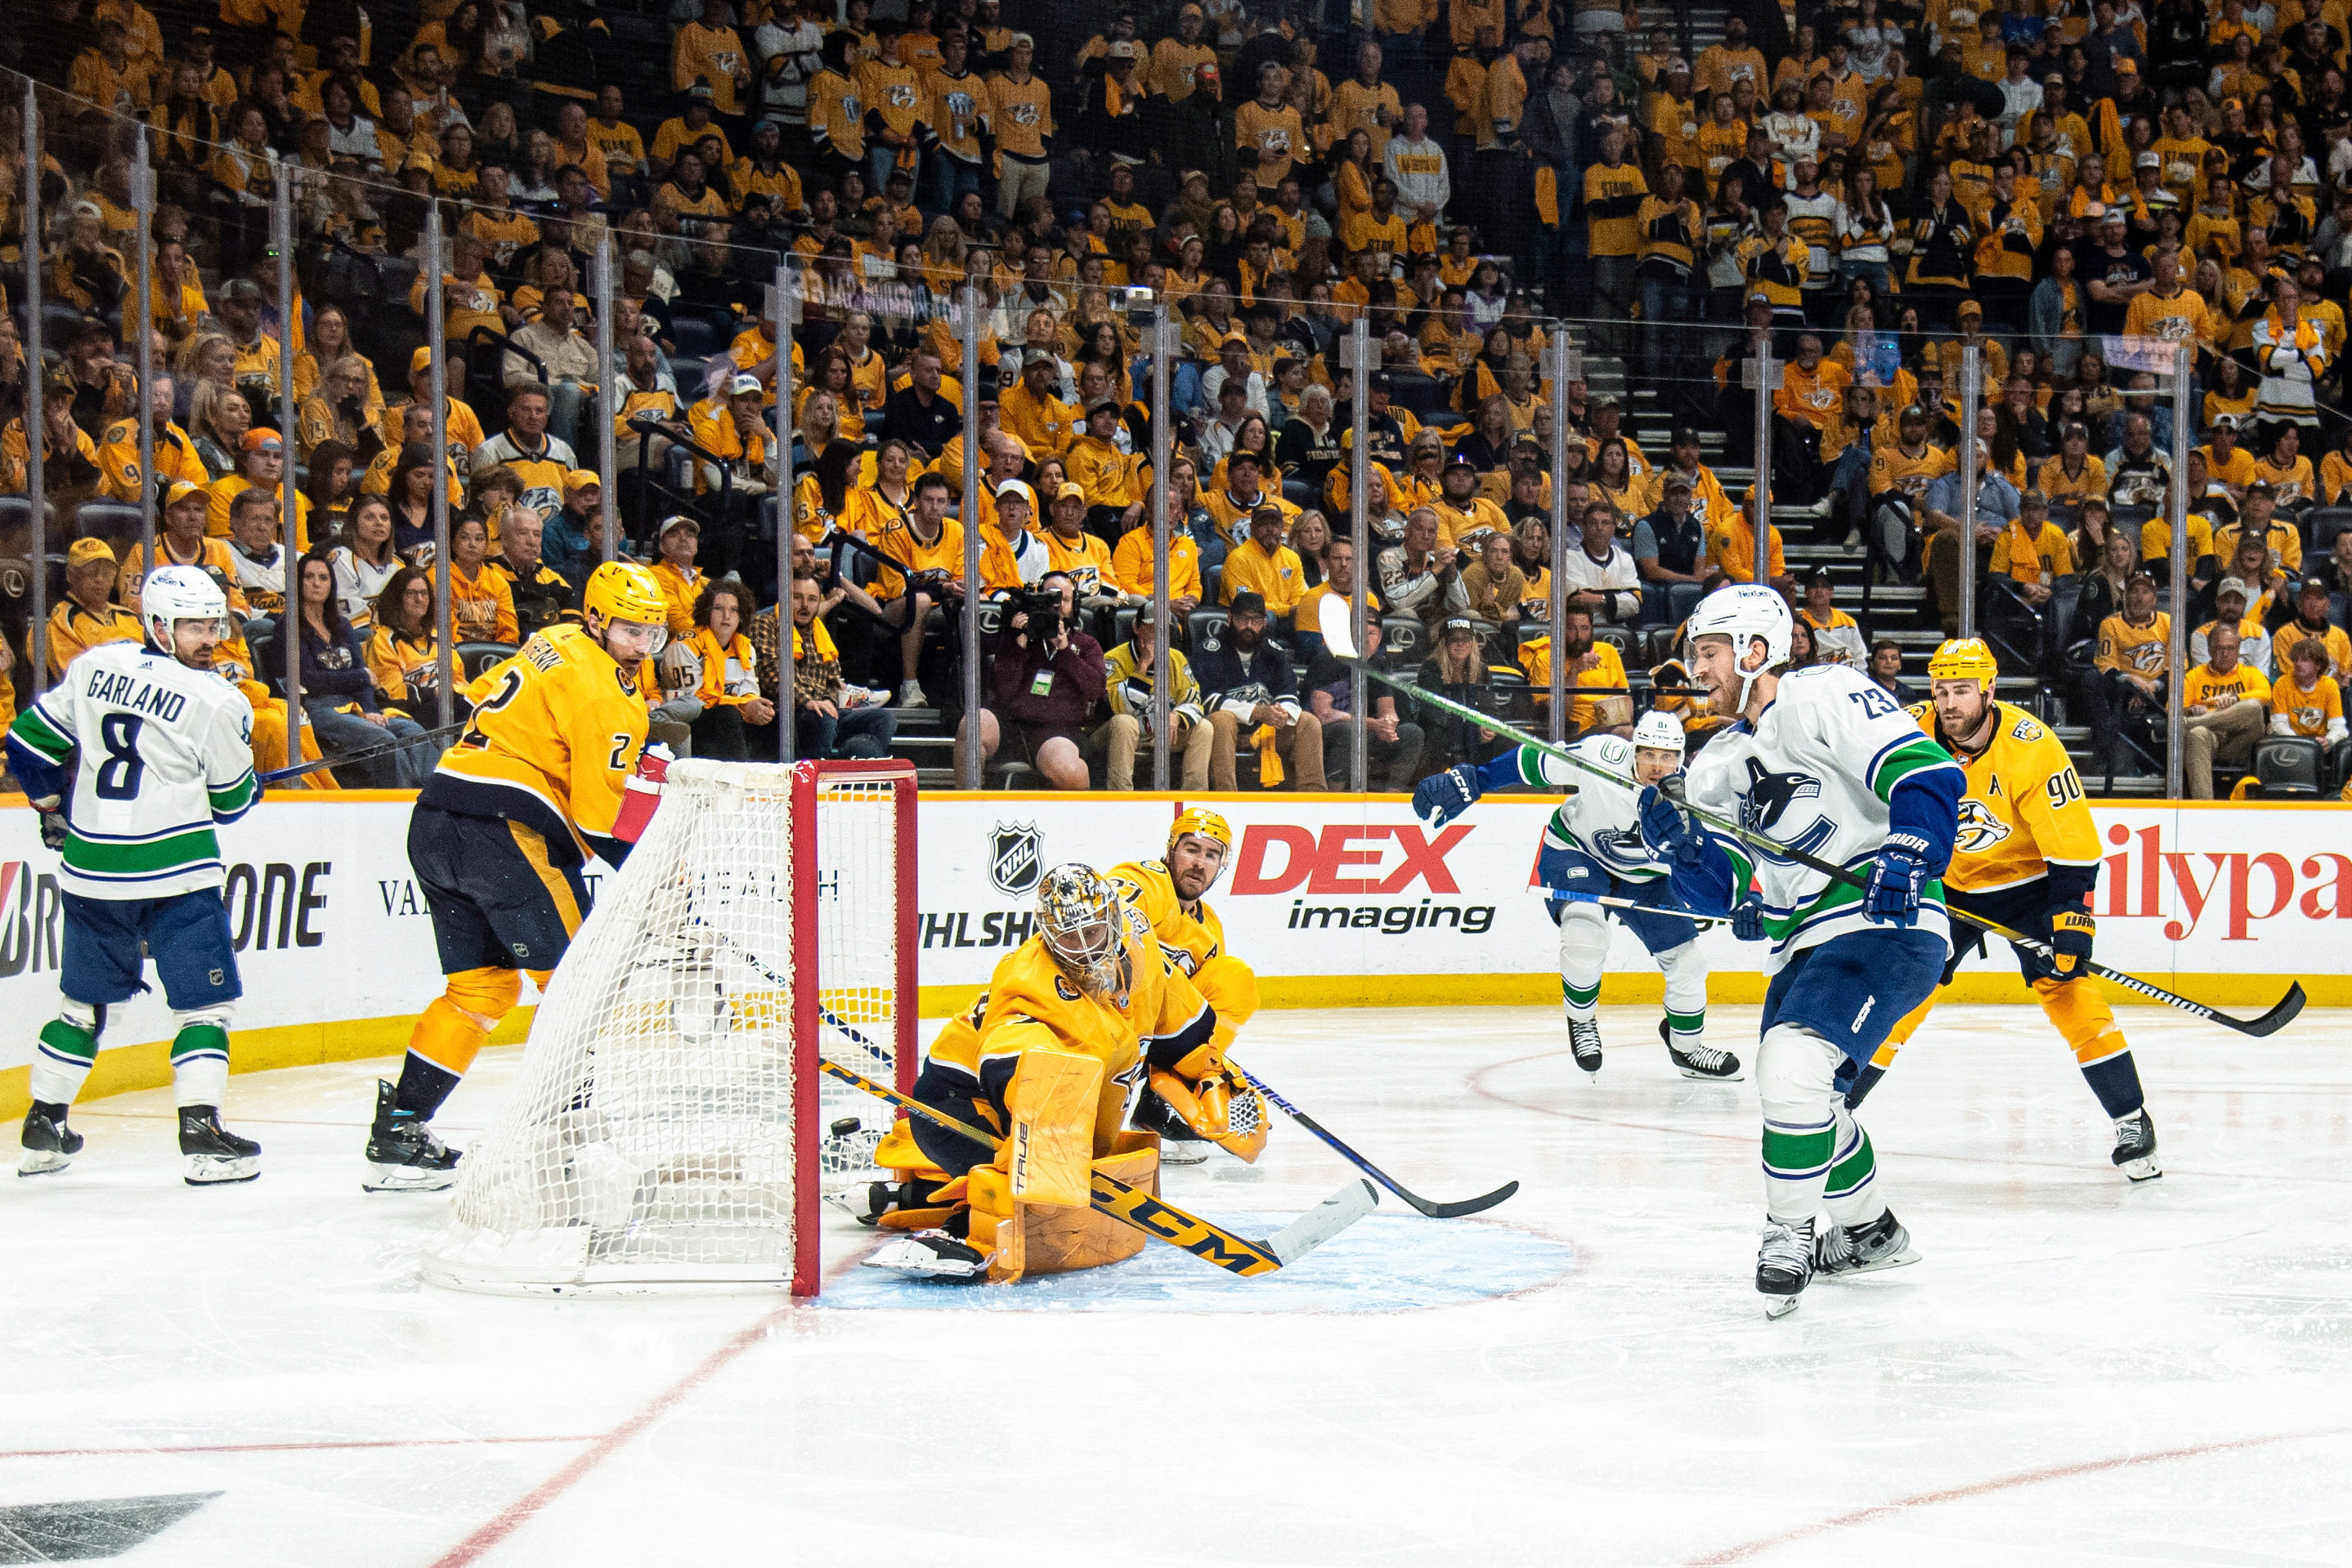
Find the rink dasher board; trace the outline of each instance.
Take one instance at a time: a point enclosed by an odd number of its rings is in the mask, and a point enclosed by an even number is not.
[[[1044,868],[1076,858],[1102,868],[1160,854],[1172,816],[1189,800],[1223,811],[1237,834],[1234,860],[1213,896],[1232,949],[1257,968],[1267,1005],[1521,1005],[1556,1000],[1555,930],[1528,885],[1540,831],[1555,802],[1541,796],[1491,796],[1444,830],[1424,829],[1402,797],[1291,795],[1078,796],[1015,793],[928,795],[920,804],[918,941],[923,1013],[941,1016],[975,995],[999,960],[1030,933],[1032,894]],[[404,1047],[413,1016],[441,989],[428,918],[404,857],[410,796],[398,792],[276,795],[222,833],[229,916],[246,989],[233,1027],[233,1063],[239,1071],[392,1055]],[[2224,804],[2095,806],[2106,858],[2095,904],[2101,959],[2218,1005],[2269,1003],[2290,978],[2300,978],[2315,1006],[2352,1005],[2345,937],[2352,931],[2352,806]],[[35,1029],[54,1014],[62,926],[53,857],[40,848],[29,810],[10,811],[0,866],[0,996],[19,1026],[0,1040],[0,1117],[20,1116]],[[90,1096],[163,1082],[169,1015],[158,993],[113,1008]],[[1751,1004],[1762,996],[1758,949],[1717,931],[1702,935],[1717,1001]],[[1656,968],[1622,929],[1612,945],[1603,1000],[1637,1003],[1658,995]],[[2000,953],[1965,971],[1954,1000],[2025,1001],[2013,963]],[[522,1009],[499,1037],[520,1039],[529,1022]]]

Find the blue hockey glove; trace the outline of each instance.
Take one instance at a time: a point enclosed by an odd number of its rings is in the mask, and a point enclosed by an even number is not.
[[[1457,764],[1442,773],[1424,779],[1415,787],[1412,805],[1416,813],[1428,826],[1441,826],[1464,813],[1482,796],[1484,787],[1477,768],[1468,764]]]
[[[1705,832],[1679,805],[1679,780],[1671,775],[1665,784],[1676,786],[1672,794],[1660,785],[1644,786],[1639,798],[1639,821],[1643,841],[1655,851],[1687,866],[1696,867],[1702,861],[1707,843]]]
[[[1732,911],[1731,931],[1736,939],[1745,942],[1765,941],[1766,933],[1763,924],[1763,902],[1751,893]]]
[[[1924,858],[1929,847],[1925,839],[1907,834],[1891,834],[1875,859],[1863,900],[1864,917],[1874,922],[1907,928],[1916,924],[1922,889],[1927,875]]]

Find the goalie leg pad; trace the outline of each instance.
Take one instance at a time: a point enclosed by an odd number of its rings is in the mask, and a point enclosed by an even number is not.
[[[1089,1208],[1041,1207],[1012,1197],[999,1172],[975,1170],[971,1185],[973,1204],[972,1244],[995,1250],[989,1275],[992,1282],[1010,1282],[1028,1274],[1052,1274],[1094,1268],[1132,1258],[1148,1244],[1144,1234],[1133,1226]],[[1096,1170],[1155,1196],[1158,1192],[1158,1139],[1149,1132],[1121,1132],[1113,1140],[1110,1152],[1090,1163],[1089,1178]],[[1013,1210],[1004,1219],[992,1221],[988,1241],[982,1242],[982,1207],[1000,1199]]]
[[[1089,1169],[1102,1097],[1105,1067],[1099,1058],[1041,1047],[1024,1050],[1006,1097],[1013,1125],[1006,1154],[1010,1193],[1027,1204],[1084,1208],[1089,1201]]]

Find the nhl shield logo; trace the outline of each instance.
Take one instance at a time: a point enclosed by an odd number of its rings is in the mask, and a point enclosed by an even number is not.
[[[1042,880],[1043,869],[1040,835],[1035,823],[1010,825],[999,823],[992,835],[989,868],[990,882],[1007,897],[1024,897],[1034,891]]]

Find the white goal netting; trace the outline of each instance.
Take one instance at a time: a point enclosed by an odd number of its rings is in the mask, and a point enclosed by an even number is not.
[[[803,1294],[815,1290],[814,1186],[828,1128],[854,1115],[866,1134],[835,1141],[856,1159],[892,1116],[885,1102],[818,1075],[818,1052],[896,1088],[908,1068],[899,1031],[912,1017],[902,891],[911,888],[911,768],[683,762],[673,765],[658,813],[618,875],[608,880],[537,1011],[518,1085],[494,1129],[464,1154],[447,1226],[426,1250],[426,1277],[458,1288],[529,1292],[788,1283]]]

